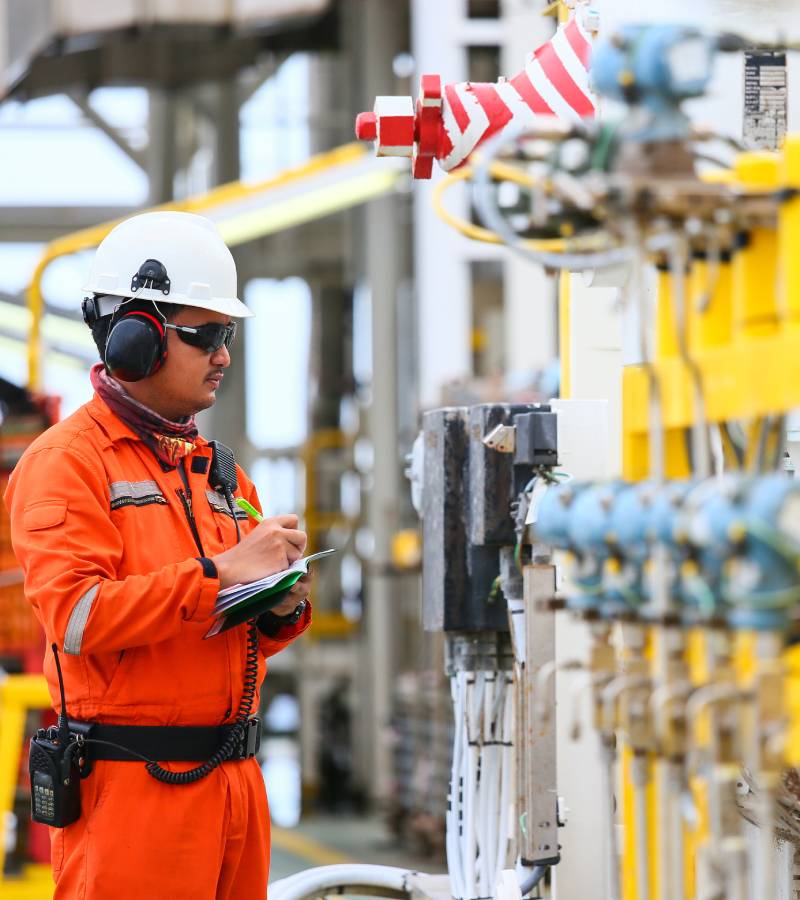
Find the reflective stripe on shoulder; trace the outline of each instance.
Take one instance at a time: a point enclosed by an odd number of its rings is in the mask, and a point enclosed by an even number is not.
[[[82,640],[88,617],[99,588],[99,584],[95,584],[77,602],[70,616],[65,635],[63,647],[63,652],[67,654],[80,655]]]
[[[231,512],[226,499],[222,494],[212,489],[206,489],[206,496],[213,510],[231,517]],[[235,513],[237,519],[247,519],[247,514],[236,506]]]
[[[137,482],[123,481],[113,482],[109,486],[111,505],[112,510],[131,505],[140,506],[154,503],[159,504],[166,504],[167,502],[161,490],[155,481],[151,480]]]

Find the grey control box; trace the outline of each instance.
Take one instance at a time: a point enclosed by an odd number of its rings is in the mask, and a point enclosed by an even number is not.
[[[548,408],[529,404],[483,404],[470,407],[449,407],[430,411],[423,416],[424,459],[423,522],[423,627],[427,630],[464,631],[507,631],[506,603],[496,584],[500,568],[500,547],[515,545],[516,537],[510,507],[532,475],[532,465],[555,464],[555,415]],[[500,452],[484,444],[484,438],[499,425],[512,426],[521,421],[525,449],[519,461],[514,453]],[[527,420],[531,417],[546,417],[536,423]]]

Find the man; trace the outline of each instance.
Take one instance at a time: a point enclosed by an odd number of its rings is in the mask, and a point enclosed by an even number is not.
[[[262,899],[266,893],[269,856],[269,821],[263,780],[255,753],[259,686],[265,673],[265,659],[287,645],[310,625],[307,576],[269,614],[204,640],[219,589],[281,570],[304,554],[306,538],[293,514],[253,522],[233,505],[233,492],[259,506],[253,485],[224,451],[198,436],[193,414],[212,405],[230,359],[228,347],[236,329],[233,320],[253,314],[236,297],[236,270],[230,253],[211,222],[188,213],[156,212],[133,217],[117,226],[97,249],[83,311],[104,362],[92,368],[93,399],[35,441],[15,469],[5,498],[11,513],[13,547],[25,574],[25,591],[51,643],[59,647],[70,719],[94,724],[87,747],[92,771],[81,783],[81,815],[75,823],[51,831],[55,898]],[[54,657],[48,652],[44,667],[55,709],[60,707]]]

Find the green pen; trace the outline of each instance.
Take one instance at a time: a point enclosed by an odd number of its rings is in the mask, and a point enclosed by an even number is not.
[[[255,507],[243,498],[239,497],[235,498],[236,506],[238,506],[254,519],[255,521],[259,523],[263,521],[263,517]]]

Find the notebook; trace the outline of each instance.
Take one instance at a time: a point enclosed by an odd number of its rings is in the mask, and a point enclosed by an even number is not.
[[[220,591],[212,614],[216,620],[204,637],[209,638],[257,616],[281,603],[289,591],[302,576],[308,573],[310,563],[336,552],[334,548],[312,554],[297,561],[286,569],[250,583],[233,585]]]

